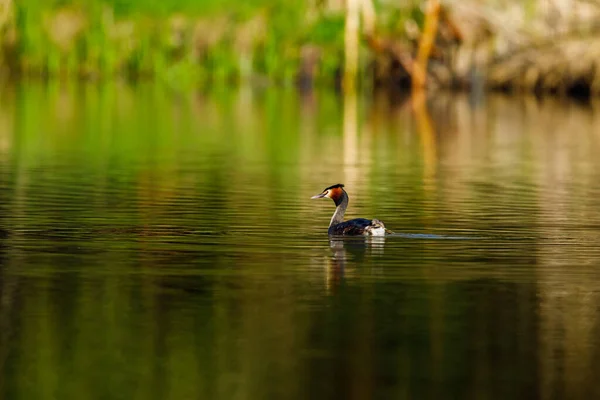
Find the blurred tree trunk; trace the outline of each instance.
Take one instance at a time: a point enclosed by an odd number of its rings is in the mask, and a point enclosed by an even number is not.
[[[424,88],[426,84],[427,74],[427,65],[435,41],[438,28],[441,7],[438,0],[429,0],[426,8],[424,29],[419,41],[417,56],[412,68],[412,84],[413,90],[418,90]]]
[[[366,37],[372,36],[375,30],[376,18],[375,10],[371,0],[346,0],[345,42],[345,60],[343,84],[344,90],[351,91],[355,88],[359,62],[360,26],[362,16],[362,31]]]
[[[0,0],[0,29],[4,30],[6,26],[11,25],[14,20],[14,7],[13,0]]]
[[[13,0],[0,0],[0,69],[4,72],[12,73],[16,68],[17,62],[15,53],[16,43],[16,38],[15,13]]]
[[[345,92],[353,91],[355,87],[358,68],[359,44],[359,32],[360,22],[359,18],[360,14],[360,4],[361,0],[346,0],[346,10],[345,33],[344,37],[345,45],[345,59],[343,83],[343,87]]]
[[[374,6],[371,0],[361,0],[360,11],[361,11],[363,26],[363,32],[366,37],[373,35],[375,31],[376,21],[376,15]]]

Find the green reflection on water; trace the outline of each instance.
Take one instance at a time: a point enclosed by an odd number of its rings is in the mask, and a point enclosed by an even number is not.
[[[396,101],[383,95],[344,99],[325,91],[303,96],[287,90],[221,90],[181,93],[154,86],[20,86],[3,92],[0,113],[0,357],[2,398],[297,398],[546,397],[556,392],[572,397],[594,396],[595,356],[598,352],[597,278],[599,210],[597,112],[595,107],[519,98],[495,97],[472,107],[464,97]],[[309,201],[309,197],[337,181],[345,183],[351,198],[349,215],[381,218],[389,228],[406,235],[377,240],[328,241],[326,230],[333,204]]]

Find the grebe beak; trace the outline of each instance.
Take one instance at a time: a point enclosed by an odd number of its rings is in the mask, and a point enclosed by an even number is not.
[[[326,197],[326,193],[322,193],[311,197],[311,199],[317,199]]]

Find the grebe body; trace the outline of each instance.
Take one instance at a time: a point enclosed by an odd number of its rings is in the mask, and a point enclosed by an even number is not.
[[[324,189],[322,193],[311,197],[311,199],[326,198],[331,198],[336,205],[336,209],[331,219],[328,231],[328,235],[364,235],[381,236],[385,235],[388,231],[380,220],[376,219],[371,220],[362,218],[351,219],[347,221],[342,221],[348,205],[349,199],[348,195],[343,188],[344,184],[336,184]]]

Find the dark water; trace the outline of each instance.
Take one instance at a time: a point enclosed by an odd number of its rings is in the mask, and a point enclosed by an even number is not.
[[[598,398],[600,394],[600,111],[597,106],[549,99],[490,97],[475,104],[467,96],[436,96],[432,99],[340,98],[329,92],[302,97],[292,90],[222,90],[182,93],[155,86],[63,86],[6,88],[0,97],[0,399],[202,399],[535,398]],[[330,241],[326,234],[333,203],[308,199],[328,185],[345,182],[350,199],[349,217],[377,217],[398,234],[383,238]]]

